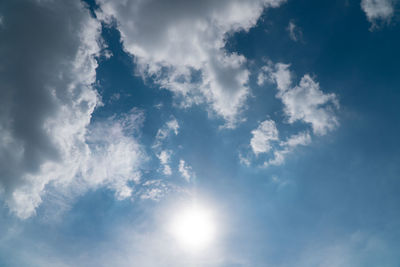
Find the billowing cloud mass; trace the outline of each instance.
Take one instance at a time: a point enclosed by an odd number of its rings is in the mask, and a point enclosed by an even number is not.
[[[88,129],[92,114],[98,102],[97,92],[91,86],[95,81],[97,63],[95,57],[100,52],[99,39],[101,24],[91,17],[88,10],[81,1],[3,1],[0,5],[2,20],[0,31],[0,181],[1,194],[11,211],[22,218],[30,217],[41,202],[46,186],[51,183],[60,187],[69,185],[79,180],[87,186],[105,185],[115,190],[118,197],[122,198],[130,195],[130,190],[126,185],[126,180],[139,179],[134,171],[140,152],[138,143],[130,137],[130,132],[140,116],[131,114],[118,118],[114,121],[107,121],[105,125],[97,124]],[[121,159],[118,163],[112,160],[116,158]]]
[[[380,20],[383,21],[387,21],[391,19],[391,18],[394,14],[394,9],[395,1],[393,0],[362,0],[361,3],[361,7],[363,11],[364,11],[366,15],[368,20],[373,24],[372,26],[376,25],[376,22]]]
[[[189,106],[193,104],[208,103],[212,111],[225,119],[227,127],[233,127],[240,120],[240,112],[243,108],[250,89],[248,85],[249,72],[246,66],[246,57],[235,53],[227,53],[224,48],[227,38],[231,33],[243,30],[247,30],[254,26],[265,8],[279,6],[284,0],[262,0],[240,1],[236,0],[210,1],[188,1],[174,0],[140,1],[134,0],[122,1],[98,0],[102,11],[97,15],[108,22],[115,18],[121,34],[124,47],[127,51],[134,55],[139,71],[144,78],[151,78],[162,87],[172,91],[182,106]]]

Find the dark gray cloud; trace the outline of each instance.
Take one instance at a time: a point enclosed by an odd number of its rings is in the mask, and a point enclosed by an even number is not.
[[[49,163],[61,163],[68,158],[66,151],[77,145],[84,134],[92,112],[97,102],[97,96],[91,85],[95,80],[95,69],[97,65],[94,55],[99,51],[98,40],[100,25],[95,19],[91,18],[89,12],[79,0],[69,1],[1,1],[0,6],[1,23],[0,29],[0,188],[9,207],[21,217],[28,217],[40,201],[40,194],[46,184],[57,177],[44,175]]]

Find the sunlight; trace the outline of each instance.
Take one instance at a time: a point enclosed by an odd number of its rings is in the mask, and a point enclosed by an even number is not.
[[[173,219],[172,224],[172,233],[176,240],[181,244],[184,249],[192,250],[198,250],[206,248],[213,240],[215,236],[215,224],[210,210],[200,206],[196,205],[191,205],[181,210],[177,213]]]

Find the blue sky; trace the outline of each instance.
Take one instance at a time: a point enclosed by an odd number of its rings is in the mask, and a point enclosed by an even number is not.
[[[313,1],[277,0],[221,1],[137,0],[55,1],[20,0],[0,2],[0,227],[0,266],[155,266],[344,267],[371,266],[394,267],[400,264],[400,137],[399,2],[395,0]]]

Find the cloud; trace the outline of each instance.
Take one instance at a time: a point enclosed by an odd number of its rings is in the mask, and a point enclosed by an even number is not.
[[[320,90],[319,83],[315,82],[311,76],[307,74],[302,77],[298,85],[293,86],[293,75],[289,69],[290,65],[281,63],[274,64],[269,61],[261,70],[258,75],[257,84],[260,86],[267,82],[276,84],[277,92],[276,97],[282,101],[284,108],[284,113],[289,124],[299,121],[310,125],[315,135],[324,135],[328,132],[336,128],[339,124],[335,112],[339,107],[339,103],[335,94],[326,94]],[[279,133],[275,121],[269,119],[260,123],[255,130],[251,132],[253,136],[250,141],[250,145],[253,155],[239,153],[239,159],[242,164],[249,166],[254,156],[258,157],[261,154],[266,154],[266,159],[263,164],[264,167],[283,164],[288,154],[293,153],[296,147],[311,144],[311,136],[308,130],[298,132],[287,137],[286,140],[280,140]]]
[[[249,72],[246,66],[247,61],[244,56],[236,53],[228,53],[224,48],[227,38],[236,31],[247,30],[254,26],[265,8],[270,7],[278,7],[284,0],[261,0],[241,1],[235,0],[209,1],[182,1],[178,0],[138,1],[125,1],[119,2],[107,0],[98,0],[101,8],[97,15],[105,21],[110,22],[115,19],[122,36],[124,47],[129,53],[133,54],[140,73],[144,79],[150,78],[161,87],[173,92],[180,106],[186,107],[195,104],[207,103],[212,112],[225,119],[227,127],[233,127],[240,120],[240,113],[245,107],[245,103],[250,90],[248,83],[249,77]]]
[[[285,141],[281,141],[279,145],[273,152],[273,157],[264,162],[264,167],[267,167],[271,165],[282,165],[284,162],[287,154],[292,153],[296,147],[300,145],[304,146],[310,144],[311,142],[311,137],[309,133],[307,132],[300,132],[300,133],[292,135]]]
[[[171,155],[172,155],[172,151],[170,150],[163,150],[156,156],[159,158],[160,162],[163,167],[163,173],[166,175],[171,175],[172,173],[171,167],[170,167],[168,163],[169,163]]]
[[[91,125],[86,140],[90,150],[90,156],[87,162],[82,163],[82,169],[81,174],[82,180],[92,188],[103,186],[107,187],[115,191],[117,199],[123,199],[132,196],[131,182],[136,183],[140,183],[140,173],[139,168],[146,157],[144,150],[137,140],[134,137],[139,131],[144,119],[143,113],[134,109],[129,113],[111,117],[104,121]]]
[[[253,152],[257,155],[260,153],[265,153],[271,150],[271,146],[270,142],[279,140],[278,133],[275,123],[273,120],[266,120],[262,122],[261,122],[257,128],[251,132],[253,136],[251,139],[250,144],[251,147]]]
[[[195,173],[193,172],[191,167],[187,165],[185,161],[182,158],[179,162],[179,171],[184,179],[188,182],[192,181],[195,177]]]
[[[148,199],[155,201],[158,201],[165,197],[166,194],[173,190],[173,191],[177,191],[177,189],[175,185],[165,183],[164,181],[157,179],[153,180],[150,180],[143,183],[140,188],[136,194],[143,200]]]
[[[302,41],[303,37],[303,33],[301,29],[292,21],[290,21],[286,29],[288,31],[290,39],[291,39],[296,42],[298,41]]]
[[[276,84],[278,89],[277,98],[281,99],[281,100],[284,105],[284,111],[287,117],[289,123],[293,123],[297,121],[301,121],[311,125],[315,135],[324,135],[328,132],[336,128],[339,124],[338,120],[335,114],[335,110],[339,108],[339,103],[335,94],[332,93],[326,94],[320,90],[319,83],[314,81],[309,74],[305,74],[301,79],[298,85],[292,86],[293,79],[289,69],[290,65],[286,64],[278,63],[273,66],[268,66],[262,69],[262,75],[269,78],[267,80],[272,81]]]
[[[394,14],[394,8],[395,4],[394,0],[362,0],[361,3],[361,7],[362,9],[365,13],[367,17],[368,21],[372,23],[371,29],[377,27],[377,22],[380,21],[386,22],[390,21],[390,20]]]
[[[177,120],[173,117],[163,125],[157,132],[155,139],[156,139],[154,144],[153,147],[153,148],[158,149],[161,147],[163,141],[167,138],[173,133],[173,134],[178,135],[179,131],[179,124]]]
[[[263,166],[267,167],[271,165],[280,165],[284,163],[287,154],[292,153],[297,146],[302,145],[308,145],[311,141],[311,135],[307,132],[301,132],[290,136],[284,141],[280,141],[279,132],[274,121],[269,119],[264,121],[260,123],[256,129],[251,132],[253,136],[250,141],[250,145],[253,154],[257,157],[262,154],[268,155],[266,160],[264,161]],[[251,163],[251,156],[244,156],[241,154],[239,154],[239,159],[241,163],[249,167]]]
[[[162,171],[164,175],[170,175],[172,174],[172,170],[170,165],[169,164],[172,154],[173,156],[173,151],[168,149],[163,149],[164,144],[166,139],[171,135],[174,134],[174,135],[178,135],[179,131],[179,124],[177,120],[173,117],[163,125],[157,132],[154,143],[152,147],[156,155],[159,160],[162,167]]]
[[[117,198],[125,198],[131,195],[130,182],[138,182],[139,178],[138,167],[143,157],[140,145],[132,135],[144,117],[136,111],[89,125],[96,105],[100,104],[97,92],[92,86],[96,78],[97,57],[100,51],[99,41],[101,26],[99,22],[91,17],[88,10],[81,1],[75,1],[9,1],[0,3],[0,13],[2,17],[0,56],[0,192],[10,210],[22,219],[32,216],[48,190],[70,191],[74,194],[79,194],[90,188],[105,186],[115,191]]]

